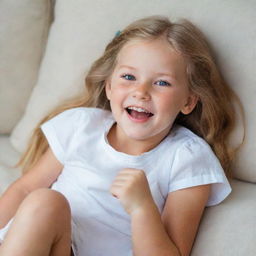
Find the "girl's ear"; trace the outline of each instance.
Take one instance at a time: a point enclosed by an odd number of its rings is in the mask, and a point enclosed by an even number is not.
[[[185,115],[187,115],[191,113],[195,107],[199,99],[199,97],[198,96],[194,94],[190,94],[185,105],[184,106],[181,110],[181,112]]]
[[[109,80],[106,80],[105,83],[105,89],[106,95],[108,100],[110,100],[111,96],[111,85]]]

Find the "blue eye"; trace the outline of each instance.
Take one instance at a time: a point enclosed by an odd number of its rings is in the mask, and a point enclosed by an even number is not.
[[[123,78],[127,80],[135,80],[135,77],[133,75],[127,74],[125,74],[121,76]]]
[[[159,86],[170,86],[171,84],[165,81],[161,80],[157,81],[156,84],[157,82]]]

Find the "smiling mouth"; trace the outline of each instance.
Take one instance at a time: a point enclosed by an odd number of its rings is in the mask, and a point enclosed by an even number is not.
[[[154,115],[154,114],[150,112],[143,108],[131,106],[126,108],[125,109],[131,118],[137,120],[145,121],[147,120]]]

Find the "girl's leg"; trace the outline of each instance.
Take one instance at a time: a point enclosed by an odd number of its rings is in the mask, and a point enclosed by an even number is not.
[[[0,256],[10,256],[8,255],[17,256],[70,256],[71,251],[71,216],[69,204],[65,198],[61,193],[48,189],[38,189],[27,196],[20,206],[17,212],[3,243],[0,247]]]

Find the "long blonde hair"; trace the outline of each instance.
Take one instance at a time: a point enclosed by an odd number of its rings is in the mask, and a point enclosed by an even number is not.
[[[112,40],[107,46],[102,56],[93,63],[85,79],[85,90],[84,94],[65,102],[56,108],[37,125],[32,135],[27,149],[16,166],[22,166],[24,172],[30,169],[38,160],[48,147],[48,143],[40,128],[41,124],[67,109],[78,107],[96,107],[111,110],[105,94],[105,82],[110,76],[115,66],[118,54],[124,45],[129,41],[139,39],[150,40],[165,37],[172,47],[182,54],[186,61],[187,67],[187,77],[190,90],[199,97],[199,101],[193,111],[188,115],[179,114],[176,119],[175,122],[188,128],[207,141],[220,161],[228,178],[232,178],[231,169],[231,163],[238,148],[231,148],[228,142],[230,135],[234,128],[236,117],[234,103],[237,103],[244,118],[243,108],[239,99],[225,81],[217,67],[207,42],[202,33],[190,22],[184,19],[174,23],[164,16],[151,16],[134,22],[128,26],[116,36]]]

